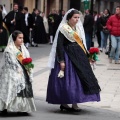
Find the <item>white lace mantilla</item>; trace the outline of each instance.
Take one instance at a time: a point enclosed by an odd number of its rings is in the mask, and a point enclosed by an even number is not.
[[[4,56],[5,63],[2,67],[0,73],[0,100],[1,98],[3,102],[4,101],[6,104],[7,105],[13,100],[14,100],[17,95],[17,92],[18,94],[21,90],[25,89],[25,79],[22,68],[21,67],[17,60],[18,59],[11,57],[14,56],[10,54],[12,53],[6,52],[5,51]]]
[[[16,47],[12,38],[12,35],[10,35],[7,46],[3,54],[3,55],[0,65],[0,98],[6,105],[6,106],[17,97],[17,93],[20,93],[20,91],[25,89],[25,78],[22,67],[21,66],[16,57],[16,56],[19,51]],[[30,56],[28,51],[24,45],[23,43],[21,46],[21,50],[24,58],[29,58]],[[32,78],[32,70],[30,74],[29,75],[31,81]]]

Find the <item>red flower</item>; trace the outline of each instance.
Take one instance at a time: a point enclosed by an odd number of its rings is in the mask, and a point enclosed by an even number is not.
[[[25,65],[26,65],[32,62],[32,58],[26,58],[22,60],[22,64]]]
[[[94,53],[98,54],[99,53],[99,49],[97,48],[91,47],[93,48],[90,48],[89,52],[91,53],[89,54],[94,54]]]

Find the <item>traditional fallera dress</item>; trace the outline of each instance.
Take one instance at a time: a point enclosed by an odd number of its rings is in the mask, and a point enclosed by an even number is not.
[[[32,75],[32,70],[28,72],[28,71],[21,62],[21,61],[20,57],[18,57],[19,55],[23,57],[24,58],[30,58],[29,53],[23,44],[22,46],[21,44],[21,50],[18,50],[14,44],[11,36],[10,36],[8,44],[3,54],[3,57],[1,61],[0,68],[0,111],[2,111],[5,109],[12,112],[29,112],[36,111],[36,109],[33,96],[32,83],[31,83],[33,78]]]
[[[47,96],[46,100],[48,103],[55,104],[71,104],[87,102],[92,101],[100,101],[100,96],[99,91],[100,93],[100,88],[98,84],[98,82],[93,72],[88,59],[87,52],[82,41],[80,37],[80,31],[76,26],[76,31],[74,31],[66,22],[60,29],[58,36],[57,44],[55,61],[54,68],[51,69],[51,72],[49,78],[47,92]],[[64,77],[61,78],[57,76],[60,70],[60,62],[64,60],[65,64]]]

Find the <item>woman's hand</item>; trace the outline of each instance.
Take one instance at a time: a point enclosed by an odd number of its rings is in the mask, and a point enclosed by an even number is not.
[[[90,64],[91,63],[95,63],[96,61],[92,59],[89,59]]]
[[[65,62],[60,62],[60,66],[61,70],[63,70],[64,72],[65,66]]]
[[[0,29],[0,33],[4,32],[2,31],[4,30]]]

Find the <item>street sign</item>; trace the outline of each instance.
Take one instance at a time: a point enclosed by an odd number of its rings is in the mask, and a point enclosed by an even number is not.
[[[84,0],[84,10],[85,10],[89,9],[90,5],[90,0]]]

